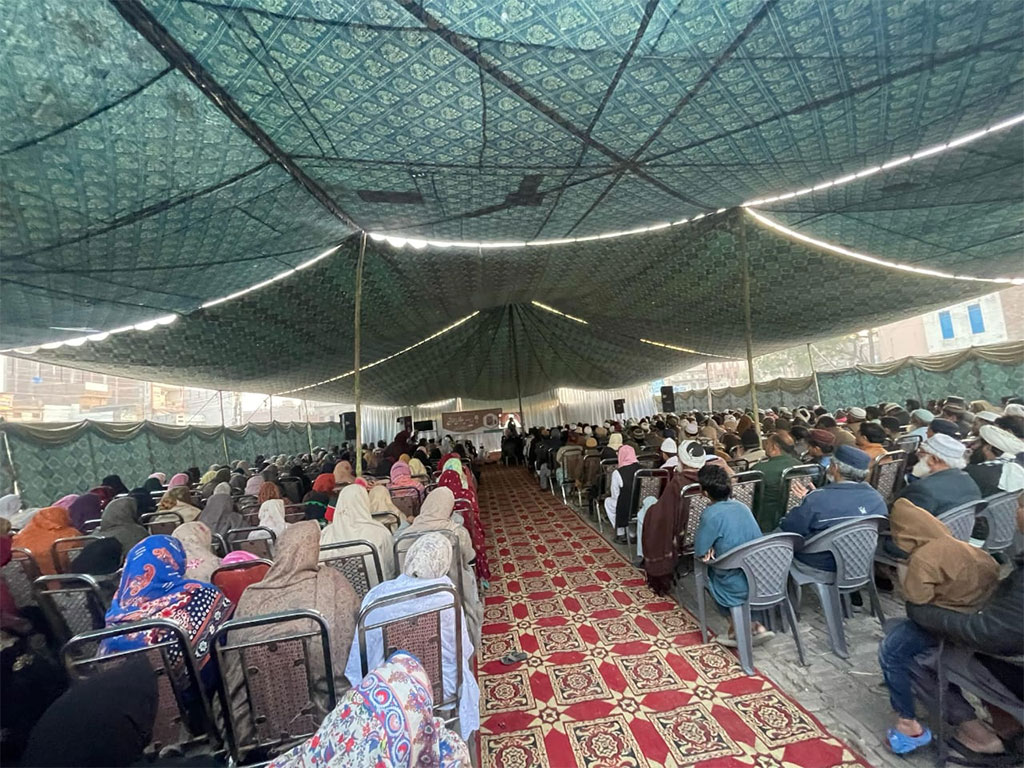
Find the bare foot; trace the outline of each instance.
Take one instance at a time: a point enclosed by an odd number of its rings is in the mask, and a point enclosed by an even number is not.
[[[897,719],[895,727],[897,731],[911,737],[919,737],[923,732],[923,728],[919,722],[915,719],[907,719],[901,717]]]
[[[957,737],[965,747],[981,754],[1001,754],[1004,750],[1003,743],[992,729],[982,721],[975,719],[961,724],[957,731]]]

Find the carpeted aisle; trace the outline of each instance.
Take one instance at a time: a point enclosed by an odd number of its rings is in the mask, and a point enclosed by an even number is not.
[[[716,766],[804,766],[816,768],[866,765],[765,678],[744,676],[733,654],[715,644],[702,645],[694,616],[649,591],[641,575],[597,534],[548,493],[541,493],[524,468],[487,467],[481,486],[481,507],[488,533],[493,581],[487,596],[480,663],[482,765],[486,768],[582,767],[595,768],[691,765],[705,761]],[[504,666],[499,659],[513,649],[527,652],[530,658],[514,667]],[[783,636],[776,652],[791,653],[791,642]]]

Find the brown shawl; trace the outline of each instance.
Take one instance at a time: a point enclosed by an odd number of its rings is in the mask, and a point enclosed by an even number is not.
[[[643,556],[648,585],[657,594],[669,594],[676,565],[678,561],[681,538],[686,529],[688,514],[688,505],[683,503],[680,495],[683,488],[693,482],[695,471],[684,467],[682,471],[675,471],[655,504],[648,509],[643,526]]]

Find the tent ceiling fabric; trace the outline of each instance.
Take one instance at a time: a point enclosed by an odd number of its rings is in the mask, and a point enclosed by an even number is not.
[[[684,218],[815,185],[987,127],[1017,114],[1024,96],[1024,6],[1017,0],[941,4],[926,0],[735,0],[729,3],[575,0],[508,3],[158,0],[70,3],[59,0],[12,0],[0,6],[0,98],[6,117],[0,151],[0,346],[13,347],[72,338],[176,313],[184,317],[170,326],[37,353],[35,358],[163,381],[280,392],[332,378],[350,369],[354,225],[366,230],[447,239],[503,241],[585,236]],[[370,362],[393,354],[478,310],[461,326],[363,374],[371,401],[419,403],[455,394],[488,399],[515,394],[510,338],[516,331],[523,394],[558,385],[610,387],[646,380],[706,358],[642,344],[641,337],[727,356],[742,356],[737,210],[695,224],[606,241],[523,249],[416,251],[373,243],[367,259],[363,359]],[[1024,128],[1018,127],[839,187],[763,206],[764,214],[801,232],[894,261],[978,276],[1020,275]],[[990,287],[889,272],[797,245],[748,221],[757,353],[862,327],[987,291]],[[276,276],[341,243],[335,255],[259,291],[204,311],[200,305]],[[170,61],[128,21],[142,16],[183,52],[193,70]],[[197,68],[245,117],[233,120],[191,80]],[[350,398],[351,377],[303,391],[312,399]],[[538,309],[535,300],[590,321],[586,326]],[[253,141],[254,130],[274,145],[277,157]],[[311,184],[330,197],[330,206],[310,193]]]
[[[742,227],[750,260],[754,347],[758,354],[896,319],[908,312],[949,303],[978,292],[978,284],[894,273],[888,269],[825,253],[759,226],[739,208],[691,224],[631,237],[628,259],[619,240],[602,240],[540,248],[486,249],[400,249],[368,239],[362,300],[364,315],[363,365],[393,355],[478,310],[478,314],[445,334],[362,372],[362,388],[368,403],[415,404],[458,395],[484,400],[516,397],[513,333],[523,396],[560,386],[608,388],[643,382],[715,358],[649,345],[641,338],[733,358],[745,355],[739,247]],[[352,277],[359,242],[354,237],[331,257],[240,299],[193,313],[171,325],[111,336],[103,341],[36,352],[32,358],[157,381],[248,391],[282,393],[344,374],[352,369]],[[350,402],[353,380],[350,376],[294,394],[307,399]],[[587,325],[535,306],[536,301],[583,320]]]

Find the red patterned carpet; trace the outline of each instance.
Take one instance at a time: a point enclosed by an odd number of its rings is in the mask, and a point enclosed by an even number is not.
[[[823,768],[866,765],[852,750],[831,735],[768,680],[744,676],[734,655],[716,644],[702,645],[697,620],[674,602],[659,598],[646,587],[642,575],[570,510],[539,489],[524,468],[488,467],[481,487],[481,505],[489,539],[492,579],[486,602],[480,664],[482,764],[486,768],[627,768],[692,765]],[[527,652],[530,658],[512,668],[498,660],[513,649]]]

